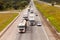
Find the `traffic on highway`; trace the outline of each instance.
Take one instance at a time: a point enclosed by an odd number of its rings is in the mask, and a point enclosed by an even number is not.
[[[37,26],[35,25],[39,26],[43,25],[38,21],[36,23],[36,17],[37,17],[35,13],[34,12],[33,8],[29,8],[26,13],[24,13],[23,19],[21,23],[19,23],[18,28],[21,34],[23,31],[25,34],[27,26],[28,25],[27,22],[28,21],[30,26]],[[30,6],[31,6],[31,5],[30,4]]]

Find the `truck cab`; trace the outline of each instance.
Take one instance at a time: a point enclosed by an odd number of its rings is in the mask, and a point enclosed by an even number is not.
[[[26,32],[27,23],[26,20],[23,20],[18,26],[19,32],[22,33]]]

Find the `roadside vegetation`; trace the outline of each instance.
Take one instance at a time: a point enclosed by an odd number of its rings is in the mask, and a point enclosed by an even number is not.
[[[59,33],[60,31],[60,8],[55,7],[53,6],[49,6],[46,4],[41,4],[36,1],[34,2],[37,8],[40,12],[42,12],[43,15],[47,18],[48,18],[48,19],[50,22],[55,28]]]
[[[12,21],[18,14],[19,13],[0,13],[0,32]]]
[[[0,11],[7,10],[12,10],[23,9],[29,4],[30,0],[0,0]]]

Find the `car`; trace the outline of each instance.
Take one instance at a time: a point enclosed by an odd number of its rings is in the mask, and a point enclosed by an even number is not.
[[[33,11],[30,12],[33,13]]]
[[[36,17],[37,16],[39,15],[35,13]]]
[[[28,12],[30,12],[30,9],[28,9]]]
[[[30,10],[31,13],[34,13],[33,10]]]
[[[37,13],[36,16],[38,16]]]
[[[41,26],[42,25],[38,20],[37,25],[37,26]]]

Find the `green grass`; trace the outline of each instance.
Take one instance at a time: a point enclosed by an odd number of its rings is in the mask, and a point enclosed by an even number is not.
[[[0,14],[0,33],[12,20],[19,14],[17,13],[3,13],[5,14],[1,13]]]
[[[41,13],[42,11],[42,13],[45,17],[49,19],[50,23],[54,26],[57,31],[60,32],[60,8],[55,7],[51,6],[49,6],[46,4],[41,4],[36,1],[34,2],[37,8]]]

